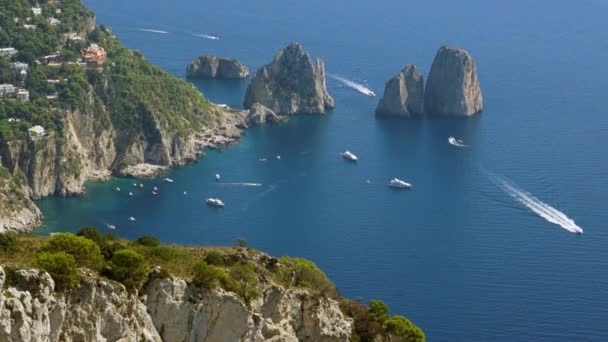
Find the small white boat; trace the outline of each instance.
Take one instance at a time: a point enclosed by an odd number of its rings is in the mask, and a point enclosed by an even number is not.
[[[219,199],[217,198],[210,198],[206,200],[206,203],[211,206],[220,207],[224,207],[224,203]]]
[[[218,172],[215,176],[216,181],[220,181],[221,178],[219,173]]]
[[[134,195],[132,194],[134,193],[130,192],[127,194],[131,197]]]
[[[175,182],[174,181],[173,179],[169,178],[164,178],[164,182],[171,183]]]
[[[159,194],[155,191],[150,192],[153,194],[151,195],[155,195],[155,196]]]
[[[188,193],[189,192],[185,191],[184,190],[183,195],[187,195]]]
[[[153,188],[154,191],[158,191],[158,189],[155,185]]]
[[[137,183],[133,183],[133,186],[136,187],[137,187]]]
[[[119,192],[122,190],[118,187],[117,187],[114,189],[118,192]]]
[[[133,217],[129,217],[128,220],[132,222],[136,221],[137,220]]]
[[[143,183],[140,183],[139,187],[142,188],[144,187]]]
[[[106,226],[108,229],[115,230],[116,228],[116,226],[112,224],[106,224]]]
[[[340,154],[343,158],[352,161],[357,161],[358,159],[358,158],[355,154],[348,150],[344,151],[346,152],[340,153]]]
[[[412,186],[411,184],[397,178],[393,178],[389,183],[389,187],[396,188],[411,188]]]
[[[278,155],[277,154],[276,159],[280,160],[282,158],[280,157],[282,156]]]
[[[457,139],[451,136],[448,139],[448,141],[451,145],[459,147],[466,147],[468,146],[464,144],[463,140]]]

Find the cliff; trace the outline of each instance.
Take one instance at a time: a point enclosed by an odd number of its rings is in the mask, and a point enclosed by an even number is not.
[[[321,114],[334,107],[334,99],[327,93],[325,78],[324,64],[319,58],[314,64],[309,54],[297,43],[292,43],[276,54],[273,62],[256,71],[247,89],[244,102],[245,108],[251,108],[255,103],[259,103],[277,114],[283,115],[304,114]]]
[[[380,100],[375,112],[377,116],[396,116],[405,117],[418,116],[423,114],[424,106],[424,88],[423,77],[415,65],[408,64],[396,75],[386,83],[383,97]]]
[[[188,65],[186,71],[188,77],[193,78],[206,78],[229,79],[237,79],[246,78],[249,74],[247,67],[235,59],[224,58],[208,55],[197,57]]]
[[[287,289],[270,283],[265,286],[260,299],[249,307],[233,293],[221,289],[211,290],[201,289],[179,278],[161,277],[159,273],[153,273],[149,280],[139,293],[130,293],[121,285],[89,275],[78,287],[68,293],[55,291],[55,282],[47,273],[34,269],[12,271],[9,280],[4,268],[0,267],[0,288],[4,289],[0,297],[0,340],[8,342],[31,341],[205,341],[348,341],[352,333],[352,319],[346,317],[340,310],[337,301],[314,296],[305,290]]]
[[[430,115],[457,116],[469,116],[478,113],[482,111],[483,103],[481,90],[477,75],[476,65],[473,59],[467,51],[446,46],[442,46],[438,51],[434,59],[427,81],[425,92],[424,105],[426,112]]]

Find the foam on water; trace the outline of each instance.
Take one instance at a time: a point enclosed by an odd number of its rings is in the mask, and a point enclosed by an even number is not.
[[[342,83],[348,87],[349,87],[356,90],[361,93],[368,96],[376,96],[375,92],[361,84],[352,81],[336,75],[328,74],[330,77]]]
[[[220,38],[221,37],[211,35],[203,34],[195,34],[196,37],[205,38],[205,39],[214,40],[219,40]]]

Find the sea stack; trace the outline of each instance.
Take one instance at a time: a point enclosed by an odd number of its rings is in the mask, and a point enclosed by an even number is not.
[[[323,114],[329,109],[334,108],[334,99],[327,93],[325,78],[324,63],[318,58],[314,64],[312,59],[299,43],[291,43],[284,49],[276,54],[273,62],[256,71],[247,89],[243,106],[249,110],[255,103],[259,103],[277,114],[283,115],[304,114]]]
[[[425,112],[430,115],[451,116],[469,116],[478,113],[482,111],[482,95],[477,75],[476,67],[473,59],[467,51],[446,46],[442,46],[438,51],[435,57],[428,77],[425,91],[424,104]]]
[[[419,116],[423,114],[424,104],[424,84],[423,77],[415,65],[408,64],[396,75],[386,83],[383,96],[379,102],[375,112],[377,116],[391,116],[406,117]]]
[[[247,67],[235,59],[222,58],[217,56],[205,55],[206,56],[201,56],[193,60],[187,67],[187,77],[194,78],[226,79],[241,79],[247,77],[249,74]]]

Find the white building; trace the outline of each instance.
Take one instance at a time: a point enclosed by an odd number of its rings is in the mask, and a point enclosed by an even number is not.
[[[50,25],[55,26],[60,24],[61,22],[60,20],[53,17],[49,18],[48,19],[48,23],[49,21]]]
[[[8,47],[6,48],[0,48],[0,57],[10,57],[16,54],[17,52],[18,51],[14,48],[12,47]]]
[[[35,29],[36,27],[36,25],[28,24],[24,24],[24,27],[27,29]]]
[[[27,102],[29,101],[29,91],[28,91],[25,89],[18,89],[16,94],[16,98],[18,101]]]
[[[32,138],[37,138],[44,137],[45,133],[45,129],[41,126],[40,125],[36,125],[27,130]]]
[[[11,94],[15,92],[15,87],[11,84],[0,84],[0,97],[3,97],[4,95]]]
[[[27,71],[29,66],[28,65],[27,63],[17,62],[13,63],[11,63],[11,67],[13,71],[18,72],[20,72],[24,70]]]
[[[34,15],[41,15],[42,13],[42,8],[38,7],[32,7],[31,9]]]

